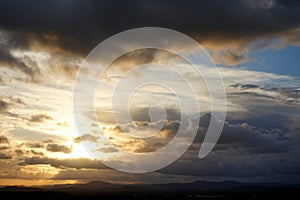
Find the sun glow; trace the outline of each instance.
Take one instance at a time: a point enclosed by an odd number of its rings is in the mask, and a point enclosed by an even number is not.
[[[79,158],[89,158],[93,159],[91,155],[87,152],[83,145],[76,143],[71,143],[66,146],[70,146],[72,147],[72,151],[73,152],[69,153],[53,152],[49,153],[49,156],[56,158],[62,159]]]

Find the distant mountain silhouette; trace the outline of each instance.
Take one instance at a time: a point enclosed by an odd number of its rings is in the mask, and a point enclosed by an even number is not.
[[[150,199],[162,198],[175,198],[180,199],[189,198],[193,198],[226,199],[246,199],[255,197],[256,199],[260,198],[264,199],[272,197],[290,199],[294,199],[300,197],[300,185],[292,184],[268,183],[243,183],[232,181],[215,182],[201,181],[197,181],[190,183],[151,184],[135,184],[131,185],[113,184],[100,181],[96,181],[85,184],[73,184],[46,186],[40,188],[11,186],[0,188],[0,193],[6,193],[13,197],[19,198],[20,197],[45,199],[92,199],[107,198],[111,199],[115,198],[130,199],[146,198]]]
[[[90,192],[100,192],[117,191],[126,190],[124,189],[128,186],[119,184],[113,184],[101,181],[95,181],[85,184],[75,184],[59,185],[55,185],[47,188],[48,190],[55,191],[72,191],[85,192],[83,191]]]
[[[0,188],[0,192],[29,192],[44,191],[44,189],[32,187],[27,187],[11,186],[6,186],[8,187],[4,187]]]
[[[300,185],[292,184],[268,183],[242,183],[234,181],[211,182],[205,181],[197,181],[190,183],[180,183],[158,184],[134,184],[132,185],[114,184],[101,181],[95,181],[85,184],[75,184],[57,185],[38,188],[28,187],[23,187],[11,186],[0,188],[0,192],[10,192],[19,191],[23,192],[32,191],[58,191],[65,192],[72,191],[85,192],[83,191],[92,192],[96,192],[119,191],[145,191],[160,192],[164,191],[169,192],[180,192],[215,191],[222,191],[238,189],[265,188],[299,188],[300,190]]]

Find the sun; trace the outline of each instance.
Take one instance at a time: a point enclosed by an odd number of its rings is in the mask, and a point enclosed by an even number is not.
[[[91,156],[88,152],[84,147],[84,146],[79,143],[73,143],[73,149],[71,154],[70,155],[71,157],[78,158],[91,158]]]
[[[84,147],[84,146],[79,143],[73,143],[73,142],[68,146],[72,146],[72,152],[67,154],[65,153],[51,153],[51,157],[53,157],[61,159],[69,159],[84,158],[88,158],[93,159],[92,157]]]

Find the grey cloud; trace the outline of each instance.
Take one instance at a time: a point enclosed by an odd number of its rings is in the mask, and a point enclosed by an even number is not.
[[[275,100],[276,98],[272,96],[266,94],[262,94],[254,92],[231,92],[230,95],[243,96],[241,95],[252,97],[250,96],[255,97],[262,98],[266,99]]]
[[[144,2],[136,1],[127,2],[119,1],[83,1],[79,0],[62,3],[58,0],[42,2],[32,0],[25,3],[21,1],[1,1],[0,6],[0,24],[3,30],[9,30],[12,42],[18,48],[26,48],[34,41],[40,41],[40,43],[55,46],[59,46],[63,49],[85,55],[102,40],[112,35],[125,30],[138,27],[153,26],[164,27],[178,30],[190,35],[202,43],[206,44],[212,41],[216,43],[235,43],[239,42],[246,45],[253,41],[261,38],[278,37],[287,35],[290,37],[289,41],[296,40],[297,42],[299,38],[290,36],[293,31],[298,28],[300,17],[300,5],[298,1],[289,1],[289,3],[280,0],[268,1],[263,1],[245,0],[234,2],[225,2],[220,0],[212,1],[148,1]],[[248,60],[247,56],[231,51],[227,57],[232,64],[243,62]]]
[[[35,114],[37,115],[32,115],[29,119],[28,117],[28,121],[35,122],[44,122],[46,120],[52,120],[54,119],[50,116],[45,114]]]
[[[2,61],[2,67],[6,67],[19,70],[27,75],[31,78],[31,80],[35,81],[40,72],[35,66],[29,66],[27,65],[22,61],[17,58],[16,58],[9,52],[5,50],[1,49],[1,45],[0,48],[0,64]]]
[[[292,121],[289,117],[284,115],[270,114],[261,115],[261,119],[258,113],[243,112],[240,114],[246,114],[241,116],[238,112],[228,113],[221,135],[215,148],[215,150],[228,148],[243,149],[243,151],[247,151],[259,153],[270,153],[272,154],[286,152],[289,150],[289,137],[288,132],[291,126]],[[211,114],[204,114],[200,119],[198,133],[194,142],[194,145],[199,148],[202,142],[205,135],[210,122]],[[251,125],[247,124],[250,123]]]
[[[270,125],[263,126],[263,119],[258,119],[261,123],[249,120],[253,124],[250,125],[244,122],[240,123],[230,118],[232,115],[228,116],[221,135],[216,146],[213,150],[205,159],[198,159],[198,153],[210,121],[211,115],[207,113],[200,118],[198,134],[193,144],[187,152],[178,160],[169,166],[159,171],[168,174],[185,175],[215,177],[222,177],[225,179],[230,179],[233,177],[267,177],[268,180],[275,176],[283,176],[287,175],[291,177],[296,176],[299,172],[298,168],[300,164],[297,158],[299,155],[297,146],[300,138],[296,136],[299,131],[298,121],[291,121],[290,116],[280,115],[272,113],[268,113],[262,118],[273,119]],[[178,122],[174,121],[169,121],[164,130],[167,137],[163,138],[162,137],[145,139],[143,143],[135,149],[134,153],[142,153],[154,151],[166,145],[169,139],[176,134],[178,127]],[[245,112],[244,120],[254,117],[255,113],[251,115]],[[274,127],[274,120],[276,120],[277,125]],[[281,164],[286,162],[286,166]]]
[[[0,152],[0,159],[12,159],[12,156],[9,154]]]
[[[100,137],[96,137],[90,134],[85,134],[79,137],[74,138],[74,140],[72,140],[76,143],[79,143],[85,141],[95,142],[96,143],[99,138]]]
[[[1,144],[4,143],[8,144],[8,138],[2,135],[0,137],[0,142]]]
[[[126,137],[127,133],[138,130],[141,137],[144,133],[147,135],[149,131],[155,133],[155,135],[147,138],[137,138],[133,139],[130,137],[126,138],[129,139],[121,142],[123,144],[117,144],[118,147],[137,153],[142,153],[155,151],[161,148],[171,141],[176,134],[178,129],[180,125],[180,121],[176,120],[170,120],[166,121],[158,121],[154,122],[142,121],[137,121],[135,122],[137,126],[142,128],[142,130],[132,125],[131,123],[114,126],[108,129],[109,131],[114,133],[114,139],[118,140],[119,135],[122,137]],[[159,131],[156,129],[160,126],[163,125],[162,129]],[[103,130],[106,131],[106,129]]]
[[[132,69],[134,67],[147,63],[158,63],[163,65],[167,65],[170,60],[180,62],[185,62],[186,64],[186,61],[180,57],[167,51],[163,50],[150,48],[145,48],[147,49],[140,49],[126,53],[118,58],[112,63],[111,63],[110,67],[117,67],[124,70],[128,69]],[[114,76],[116,75],[110,76],[108,74],[107,78],[122,78],[119,76]]]
[[[13,107],[17,105],[19,106],[22,105],[26,105],[24,101],[22,99],[10,96],[2,96],[4,97],[0,97],[0,114],[4,114],[11,117],[19,117],[18,114],[13,113],[9,111],[11,107]]]
[[[72,152],[72,148],[64,145],[62,145],[51,143],[53,144],[48,144],[46,148],[47,151],[54,152],[60,152],[65,153],[67,154]]]
[[[8,146],[0,146],[0,151],[10,149],[10,147]]]
[[[198,156],[198,151],[189,151],[185,153],[182,158],[176,161],[172,164],[161,171],[161,172],[175,174],[181,174],[197,176],[208,176],[212,177],[217,176],[222,177],[226,179],[226,177],[253,177],[261,175],[268,175],[270,172],[268,168],[258,159],[251,159],[251,156],[241,153],[243,152],[236,153],[237,150],[229,150],[225,151],[212,152],[205,158],[200,160]],[[242,157],[235,157],[239,155]]]
[[[198,153],[204,137],[206,133],[207,125],[209,122],[210,115],[208,114],[203,116],[205,120],[202,119],[197,137],[191,147],[182,157],[172,164],[161,171],[162,173],[193,175],[193,176],[222,177],[225,179],[230,179],[234,177],[258,177],[270,180],[275,177],[280,181],[289,179],[290,181],[299,174],[299,168],[300,164],[299,159],[298,145],[300,137],[298,135],[299,128],[297,120],[292,121],[286,128],[262,127],[250,125],[246,123],[239,124],[234,120],[230,119],[232,115],[226,117],[230,122],[225,123],[221,136],[213,150],[208,156],[203,159],[198,159]],[[278,123],[286,124],[285,122],[291,120],[289,116],[281,115],[278,119]],[[248,122],[247,117],[253,118],[245,112],[244,120]],[[272,114],[268,113],[267,119],[272,119]],[[277,126],[286,126],[280,124]]]
[[[55,141],[54,139],[48,138],[46,139],[45,139],[41,142],[46,143],[51,143]]]
[[[272,90],[277,92],[287,97],[287,98],[300,99],[300,91],[298,90],[295,89],[297,88],[273,88],[268,90]]]
[[[150,122],[151,120],[149,114],[149,107],[144,107],[146,108],[136,108],[130,109],[130,113],[132,120],[136,121],[137,122]],[[115,122],[113,116],[114,115],[110,112],[106,112],[98,110],[97,109],[96,115],[97,113],[97,116],[100,121],[101,122],[114,124]],[[173,108],[166,108],[167,120],[179,120],[181,119],[181,115],[179,111]],[[88,112],[86,115],[89,117],[90,115],[94,115],[93,114],[92,112]]]
[[[104,147],[106,148],[101,148],[96,151],[98,151],[106,153],[114,153],[119,151],[115,148],[111,147]]]
[[[36,142],[34,143],[27,143],[26,146],[30,148],[42,148],[45,146],[43,144]]]
[[[150,122],[151,120],[149,114],[149,109],[151,108],[144,108],[142,109],[135,109],[130,112],[131,116],[134,121],[146,122]],[[170,108],[166,108],[167,120],[180,120],[181,118],[181,114],[176,109]]]
[[[281,130],[277,129],[269,130],[251,126],[245,123],[243,124],[232,125],[227,123],[224,126],[221,136],[217,144],[222,148],[223,145],[229,148],[236,148],[240,149],[244,148],[246,150],[253,151],[259,153],[273,153],[271,154],[286,152],[289,148],[289,143],[285,137]]]
[[[45,157],[35,156],[33,157],[25,158],[24,161],[19,164],[19,165],[23,166],[24,165],[31,165],[44,164],[48,164],[54,167],[59,168],[66,168],[85,169],[100,169],[107,168],[107,167],[103,165],[98,161],[85,158],[64,159],[49,158]]]
[[[289,130],[295,122],[285,115],[259,113],[250,113],[245,113],[244,119],[243,117],[231,118],[234,113],[230,113],[224,126],[221,135],[215,148],[215,150],[224,150],[232,148],[240,149],[240,150],[252,153],[271,154],[275,154],[284,153],[290,150],[290,141]],[[174,120],[176,121],[167,121],[162,130],[153,137],[136,140],[135,142],[141,145],[135,145],[134,152],[138,153],[147,152],[151,152],[159,149],[166,145],[176,135],[181,122]],[[198,126],[198,132],[193,145],[192,144],[192,149],[199,149],[202,143],[209,125],[212,115],[208,113],[201,116],[200,120],[192,119],[190,121],[194,126]],[[111,129],[115,133],[121,133],[132,128],[130,124],[126,125],[123,125],[121,129],[117,126]],[[143,122],[143,126],[155,126],[155,123]],[[131,141],[124,145],[120,147],[132,146]],[[185,129],[188,134],[188,128]]]
[[[57,180],[67,180],[76,178],[77,180],[90,181],[94,181],[98,180],[107,182],[118,183],[135,183],[156,184],[154,183],[161,184],[165,184],[177,182],[178,183],[189,183],[195,181],[198,177],[184,176],[180,176],[164,174],[155,172],[143,174],[133,174],[129,173],[119,172],[115,170],[99,169],[101,170],[93,169],[70,169],[66,170],[62,170],[52,179]]]
[[[70,61],[69,62],[63,63],[62,63],[59,65],[55,66],[54,71],[55,72],[60,75],[64,75],[63,76],[68,78],[73,79],[75,78],[77,73],[79,69],[79,65],[74,64]],[[54,58],[55,60],[55,57]]]
[[[250,59],[247,55],[240,52],[235,52],[232,50],[223,50],[225,51],[221,51],[219,56],[212,56],[215,58],[214,61],[219,64],[236,65],[250,61]]]
[[[30,152],[35,155],[39,156],[43,156],[45,154],[43,152],[39,152],[34,150],[31,150]]]
[[[0,100],[0,112],[4,112],[5,111],[9,108],[10,104],[7,102],[1,99]]]
[[[245,85],[241,84],[232,84],[234,85],[230,85],[230,87],[239,88],[246,89],[259,88],[259,86],[258,85],[250,84],[243,84]]]
[[[278,108],[278,113],[275,108],[272,113],[267,112],[263,109],[267,109],[269,108],[256,109],[248,108],[248,111],[238,112],[228,112],[227,115],[227,120],[232,124],[241,124],[246,123],[252,126],[254,126],[269,130],[276,129],[286,132],[289,130],[293,123],[293,119],[289,116],[284,113],[282,113],[280,108]]]
[[[17,155],[23,155],[24,152],[20,149],[16,149],[15,152]]]
[[[277,102],[281,102],[287,105],[296,105],[300,104],[300,94],[299,90],[295,87],[278,87],[262,86],[250,84],[233,84],[228,87],[233,88],[233,91],[229,91],[227,94],[228,99],[229,98],[240,99],[244,97],[248,98],[248,100],[257,98],[255,102],[257,102],[257,99],[268,100],[269,100],[269,103],[275,104],[277,100]],[[297,84],[296,79],[295,84]]]

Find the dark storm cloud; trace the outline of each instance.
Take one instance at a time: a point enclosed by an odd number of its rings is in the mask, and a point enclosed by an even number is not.
[[[227,147],[239,149],[243,148],[245,150],[253,151],[259,153],[279,153],[287,151],[289,147],[287,140],[288,139],[284,137],[284,133],[280,130],[276,129],[272,130],[265,129],[253,126],[249,126],[247,123],[241,124],[233,125],[226,123],[224,126],[221,136],[218,142],[218,144],[221,148],[225,146]]]
[[[300,163],[298,158],[299,156],[299,120],[297,121],[293,118],[283,114],[279,115],[275,113],[262,113],[243,112],[245,116],[238,121],[231,115],[227,116],[227,121],[224,126],[222,133],[216,145],[211,153],[205,159],[199,159],[198,152],[205,136],[211,118],[211,114],[205,114],[200,118],[199,125],[198,134],[189,150],[185,152],[183,156],[169,166],[159,171],[168,174],[219,177],[226,179],[241,177],[267,177],[267,180],[273,180],[272,178],[276,177],[281,180],[279,176],[290,175],[291,179],[299,173],[299,169]],[[143,143],[135,148],[134,153],[142,153],[155,151],[163,147],[176,135],[179,125],[178,121],[168,121],[161,133],[164,133],[164,137],[154,137],[145,139]],[[255,121],[257,114],[262,116]],[[196,119],[191,121],[196,124]],[[251,88],[253,86],[246,86]]]
[[[203,159],[198,159],[198,152],[203,140],[206,130],[200,125],[198,134],[203,136],[198,136],[191,147],[182,157],[172,164],[161,171],[165,173],[190,175],[199,176],[214,176],[225,177],[225,179],[229,179],[233,177],[268,177],[269,180],[277,176],[285,175],[289,175],[291,180],[299,174],[299,170],[300,163],[298,158],[299,154],[298,150],[299,146],[298,125],[299,122],[294,122],[295,124],[291,126],[289,130],[283,131],[275,128],[273,129],[268,129],[247,125],[249,124],[231,124],[227,122],[224,127],[222,134],[217,144],[211,153]],[[287,117],[281,117],[283,123]]]
[[[283,112],[281,112],[281,109],[285,109],[287,108],[283,107],[282,108],[278,106],[277,108],[273,110],[274,114],[266,111],[271,108],[266,107],[262,108],[250,108],[252,107],[248,108],[247,107],[248,111],[240,112],[227,112],[227,119],[230,124],[242,124],[246,123],[249,125],[254,126],[268,130],[277,129],[286,132],[292,127],[295,120],[292,116]],[[295,112],[299,112],[297,108],[289,108],[295,110]],[[278,112],[276,112],[276,109],[278,109]]]
[[[72,152],[72,148],[69,147],[64,145],[61,145],[53,143],[52,144],[48,144],[46,148],[47,151],[54,152],[58,152],[67,153],[67,154]]]
[[[214,1],[182,1],[178,0],[168,1],[90,1],[77,0],[73,1],[45,1],[31,0],[29,1],[1,1],[0,6],[0,27],[4,30],[10,31],[15,46],[26,47],[34,40],[51,45],[58,45],[64,49],[82,54],[86,54],[93,47],[106,38],[121,31],[133,28],[149,26],[156,26],[170,28],[189,34],[201,42],[210,40],[215,42],[238,41],[242,40],[246,43],[258,38],[285,33],[295,29],[299,26],[300,16],[300,1],[289,1],[253,0],[229,1],[216,0]],[[247,58],[243,55],[238,55],[233,52],[226,52],[234,63]]]

